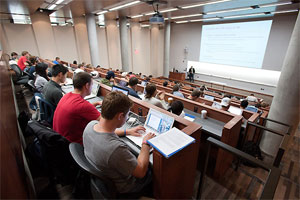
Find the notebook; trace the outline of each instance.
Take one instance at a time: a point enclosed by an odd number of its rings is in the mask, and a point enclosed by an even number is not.
[[[228,110],[228,112],[229,112],[236,115],[242,115],[243,111],[242,109],[232,106],[230,106]]]
[[[205,99],[209,100],[214,101],[214,97],[209,95],[204,95],[204,99]]]
[[[173,128],[163,134],[157,136],[147,141],[149,145],[161,153],[164,157],[168,158],[181,150],[191,144],[195,142],[194,138],[186,134],[180,130],[175,127],[173,127]]]
[[[91,94],[83,98],[85,99],[85,100],[93,98],[97,96],[100,86],[100,84],[96,81],[93,80],[93,82]]]
[[[129,139],[138,146],[141,147],[142,145],[143,138],[147,133],[151,132],[155,134],[155,135],[159,135],[166,132],[172,128],[174,123],[174,118],[166,114],[160,112],[154,109],[150,108],[150,109],[147,116],[144,127],[146,129],[145,133],[143,133],[141,137],[131,136],[130,135],[126,136]]]
[[[110,91],[119,91],[123,93],[128,96],[129,92],[129,90],[124,88],[120,87],[114,85],[113,87],[112,85],[112,90]]]

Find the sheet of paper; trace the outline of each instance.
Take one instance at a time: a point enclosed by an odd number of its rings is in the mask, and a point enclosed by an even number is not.
[[[188,116],[185,116],[184,118],[190,121],[194,121],[196,119]]]
[[[166,157],[168,157],[172,155],[188,145],[195,141],[195,139],[176,128],[174,126],[173,128],[166,132],[149,140],[148,143],[160,152]]]

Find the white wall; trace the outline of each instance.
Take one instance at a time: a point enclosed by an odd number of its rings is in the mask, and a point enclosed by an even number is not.
[[[111,20],[106,22],[106,31],[107,35],[106,36],[108,45],[109,63],[111,68],[114,69],[121,69],[122,67],[121,57],[120,42],[120,37],[119,28],[117,27],[117,23],[115,20]]]
[[[106,34],[106,29],[104,28],[97,27],[97,31],[98,41],[100,57],[100,66],[105,68],[109,68],[109,59],[108,50]]]

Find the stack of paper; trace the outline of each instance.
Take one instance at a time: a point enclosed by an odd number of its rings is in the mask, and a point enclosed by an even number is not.
[[[185,117],[184,118],[190,121],[194,121],[195,120],[195,116],[185,113]]]
[[[172,129],[149,140],[148,141],[149,144],[167,158],[168,158],[181,150],[190,144],[195,142],[195,139],[176,128],[174,126]]]

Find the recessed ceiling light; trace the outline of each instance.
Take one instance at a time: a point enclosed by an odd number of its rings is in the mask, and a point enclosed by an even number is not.
[[[155,14],[155,12],[151,12],[149,13],[144,14],[147,16]]]
[[[292,12],[297,12],[300,10],[288,10],[284,11],[279,11],[271,12],[274,14],[289,13]]]
[[[184,21],[175,21],[175,23],[181,24],[182,23],[186,23],[190,21],[186,20]]]
[[[218,1],[211,2],[201,3],[195,4],[184,6],[179,6],[183,9],[186,9],[191,8],[198,7],[206,5],[220,3],[228,1],[232,1],[230,0],[220,0]]]
[[[47,9],[52,10],[57,6],[54,4],[53,4]]]
[[[141,14],[139,15],[131,16],[131,18],[136,18],[144,16]]]
[[[209,12],[205,13],[208,14],[206,15],[211,14],[223,13],[230,12],[234,12],[247,10],[251,10],[254,8],[250,7],[245,7],[247,8],[240,8],[227,10],[223,10],[217,11]]]
[[[225,19],[229,19],[236,18],[247,17],[258,16],[267,15],[264,13],[258,13],[254,14],[242,15],[231,16],[227,16],[223,18]]]
[[[59,0],[54,4],[60,4],[65,0]]]
[[[119,9],[133,5],[138,4],[136,3],[140,3],[140,0],[135,0],[137,1],[134,1],[121,5],[108,9],[110,11],[118,10]]]
[[[101,15],[108,12],[107,10],[102,10],[104,11],[101,11],[95,14],[100,15]]]
[[[259,5],[260,8],[268,7],[277,6],[288,5],[293,3],[291,2],[284,2],[280,3],[268,4],[263,5]]]
[[[177,8],[169,8],[171,9],[161,10],[160,13],[162,13],[174,11],[179,9]]]
[[[179,16],[171,17],[171,19],[176,19],[185,18],[192,17],[201,16],[204,14],[199,14],[201,13],[197,14],[187,15]]]

